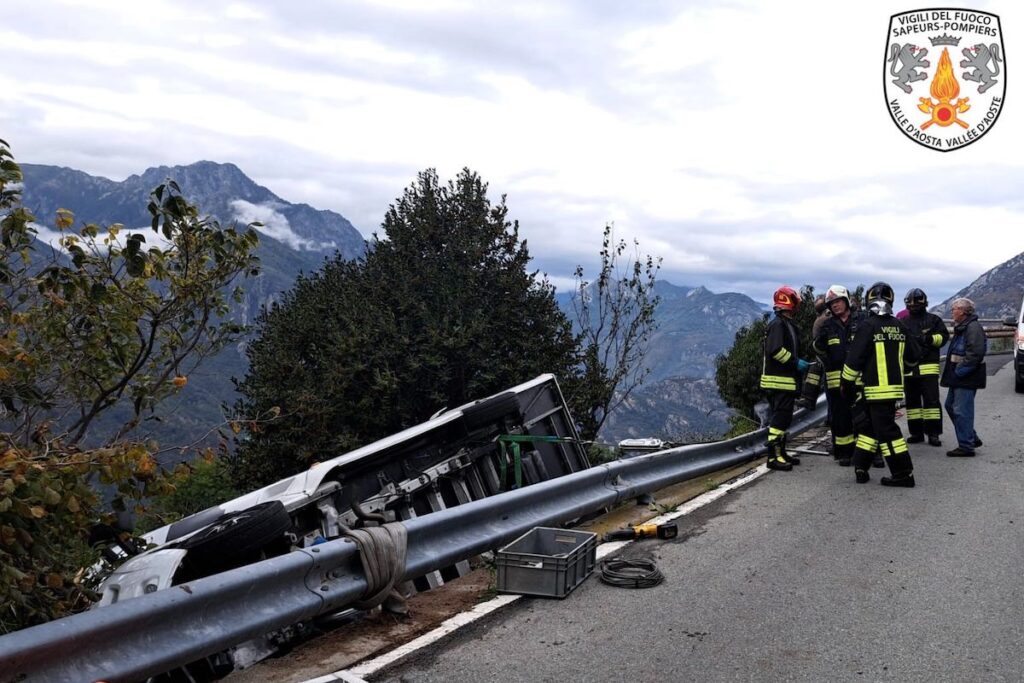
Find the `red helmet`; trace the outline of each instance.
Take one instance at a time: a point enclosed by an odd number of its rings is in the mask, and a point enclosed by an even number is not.
[[[794,311],[800,306],[800,295],[791,287],[787,286],[783,286],[776,290],[773,296],[773,306],[775,310],[781,310]]]

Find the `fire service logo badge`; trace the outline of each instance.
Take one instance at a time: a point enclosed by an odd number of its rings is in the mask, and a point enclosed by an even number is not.
[[[997,15],[974,10],[943,8],[915,10],[893,15],[890,21],[884,66],[885,97],[890,115],[897,126],[906,136],[927,148],[945,152],[956,150],[977,141],[992,129],[1004,105],[1006,76],[1002,29]]]

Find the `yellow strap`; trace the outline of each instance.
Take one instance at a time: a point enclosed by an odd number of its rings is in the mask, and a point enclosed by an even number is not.
[[[877,379],[877,383],[883,386],[889,384],[887,364],[886,361],[885,343],[881,342],[875,342],[875,348]]]
[[[788,350],[783,348],[773,354],[773,358],[781,363],[785,363],[789,361],[793,354]]]
[[[857,436],[856,443],[856,447],[860,449],[872,452],[878,447],[878,441],[871,437],[862,434]]]
[[[904,398],[904,394],[902,385],[888,385],[875,387],[869,386],[864,387],[865,396],[870,400],[899,400]]]
[[[850,366],[844,364],[841,377],[845,380],[850,381],[854,381],[858,379],[860,375],[860,371],[853,370]]]
[[[902,437],[891,442],[892,453],[896,454],[905,453],[909,452],[909,448],[905,440]]]
[[[829,345],[837,345],[841,344],[841,340],[838,338],[834,337],[830,337],[827,341],[828,346]]]
[[[835,444],[838,446],[842,446],[852,444],[856,442],[856,438],[853,434],[846,436],[835,436]]]
[[[933,375],[938,375],[940,368],[938,363],[930,363],[926,364],[922,364],[918,366],[919,370],[919,374],[922,376]]]
[[[935,347],[942,347],[943,338],[941,334],[932,334],[932,342]]]

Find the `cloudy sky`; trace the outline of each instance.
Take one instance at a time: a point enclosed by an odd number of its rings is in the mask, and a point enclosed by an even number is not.
[[[763,302],[778,284],[851,285],[887,278],[899,292],[921,285],[936,303],[1000,262],[1024,251],[1024,116],[1011,81],[1006,107],[989,135],[951,154],[930,151],[906,139],[890,119],[883,93],[883,67],[889,17],[916,5],[869,1],[833,7],[808,1],[572,1],[394,0],[217,2],[209,0],[5,0],[0,32],[0,132],[21,162],[63,165],[118,180],[151,166],[186,164],[202,159],[233,163],[282,198],[345,214],[365,236],[377,230],[388,204],[427,166],[450,178],[466,165],[489,181],[493,197],[504,194],[539,267],[564,285],[578,262],[593,267],[605,222],[614,221],[616,234],[663,258],[663,277],[676,284],[747,293]],[[970,6],[1000,15],[1012,72],[1017,54],[1024,54],[1024,9],[1008,2],[974,2]]]

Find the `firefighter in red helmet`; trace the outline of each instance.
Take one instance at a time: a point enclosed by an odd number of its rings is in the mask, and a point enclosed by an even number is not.
[[[787,431],[792,421],[795,401],[799,391],[800,375],[807,370],[808,362],[799,356],[799,337],[792,319],[800,303],[800,296],[791,286],[781,286],[773,295],[774,318],[768,323],[763,348],[763,367],[759,386],[766,391],[770,409],[768,444],[769,454],[767,465],[770,469],[789,471],[800,460],[786,452]]]

